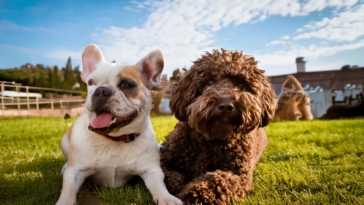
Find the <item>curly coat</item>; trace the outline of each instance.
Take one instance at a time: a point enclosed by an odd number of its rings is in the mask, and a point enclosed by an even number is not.
[[[167,187],[171,193],[179,197],[186,204],[200,203],[205,204],[229,204],[233,199],[245,197],[252,188],[253,171],[256,164],[259,160],[267,144],[267,137],[263,127],[269,124],[273,118],[276,105],[275,95],[263,70],[257,69],[257,63],[253,57],[245,55],[241,52],[230,52],[221,48],[221,52],[215,49],[212,53],[208,52],[196,61],[189,71],[185,73],[179,81],[171,86],[171,93],[170,106],[173,113],[179,121],[164,143],[161,148],[161,161]]]

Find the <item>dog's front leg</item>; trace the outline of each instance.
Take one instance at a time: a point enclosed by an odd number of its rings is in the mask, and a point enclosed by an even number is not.
[[[63,182],[61,194],[59,199],[56,205],[76,205],[77,193],[79,189],[88,175],[89,175],[87,171],[82,171],[78,168],[74,166],[67,166],[64,172],[63,177]]]
[[[159,166],[148,170],[144,172],[141,176],[146,186],[152,195],[153,199],[154,202],[158,205],[181,205],[182,203],[179,199],[175,197],[168,192],[166,187],[164,183],[164,173],[163,173],[161,168]]]
[[[176,196],[183,188],[183,187],[187,184],[188,180],[187,174],[181,171],[177,171],[176,169],[171,168],[167,166],[162,166],[162,169],[164,173],[165,177],[164,181],[169,192],[174,195]]]
[[[247,194],[249,187],[247,187],[247,183],[251,183],[250,180],[250,176],[243,178],[231,172],[218,170],[213,172],[208,172],[202,175],[196,179],[192,182],[188,183],[178,196],[186,204],[198,204],[200,203],[204,204],[219,205],[227,205],[231,203],[233,199],[238,198],[242,198]]]

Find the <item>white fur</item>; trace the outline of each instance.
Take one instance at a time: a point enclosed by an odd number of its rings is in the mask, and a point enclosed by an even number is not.
[[[71,205],[76,204],[77,193],[84,180],[89,176],[95,183],[105,186],[114,188],[122,186],[134,175],[139,175],[144,181],[148,189],[151,193],[154,201],[160,205],[178,205],[183,203],[180,200],[169,194],[164,183],[164,174],[160,166],[160,160],[158,143],[149,118],[149,114],[151,107],[151,96],[149,90],[145,85],[141,97],[148,103],[142,104],[142,99],[128,99],[122,92],[117,90],[118,79],[118,75],[125,66],[108,63],[98,63],[95,70],[88,74],[84,74],[85,82],[92,78],[96,83],[96,85],[88,86],[88,97],[85,104],[86,110],[76,121],[73,126],[70,139],[67,133],[63,136],[61,145],[63,153],[68,160],[62,170],[63,174],[63,186],[57,205]],[[140,110],[138,117],[128,125],[108,135],[117,136],[124,134],[141,133],[135,140],[128,143],[114,141],[88,130],[90,117],[95,114],[91,110],[91,97],[95,89],[100,86],[109,86],[115,91],[111,98],[117,98],[120,103],[109,106],[113,115],[121,117],[130,115],[136,109]]]

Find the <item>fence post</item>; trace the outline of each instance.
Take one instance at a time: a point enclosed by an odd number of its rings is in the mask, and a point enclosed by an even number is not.
[[[28,95],[29,88],[30,87],[26,86],[27,100],[27,109],[29,110],[30,109],[29,100],[29,93]]]
[[[1,85],[1,96],[2,110],[4,110],[4,98],[3,93],[4,95],[4,82],[2,82]]]
[[[38,98],[36,96],[36,105],[38,111],[39,109]]]
[[[50,93],[51,97],[51,109],[53,110],[54,109],[53,102],[53,97],[52,93]]]
[[[16,87],[16,88],[18,96],[17,95],[17,100],[18,110],[20,110],[20,106],[19,97],[19,86]]]

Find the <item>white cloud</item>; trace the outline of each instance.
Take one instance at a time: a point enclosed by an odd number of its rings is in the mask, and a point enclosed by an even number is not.
[[[62,60],[68,59],[66,58],[71,57],[72,60],[81,60],[82,52],[83,51],[73,51],[65,49],[57,49],[46,53],[45,55],[50,58]]]
[[[286,36],[281,37],[281,39],[286,40],[290,39],[290,36],[288,35],[284,35]]]
[[[303,56],[309,59],[316,59],[323,56],[330,56],[346,50],[351,50],[359,48],[364,47],[364,39],[355,43],[333,46],[326,46],[328,45],[319,46],[312,44],[308,46],[292,46],[290,49],[278,51],[272,54],[260,54],[254,55],[259,62],[260,65],[278,65],[282,66],[289,65],[294,65],[294,59],[298,56]]]
[[[266,44],[266,45],[270,46],[271,45],[284,45],[288,42],[279,40],[275,40],[273,41],[272,41]]]
[[[341,62],[332,62],[330,63],[321,64],[315,65],[316,64],[311,64],[308,66],[306,66],[306,70],[309,71],[314,70],[318,70],[322,71],[327,70],[331,70],[340,69],[344,64]]]
[[[137,8],[141,9],[145,8],[145,6],[143,2],[133,1],[130,2],[133,3],[135,5],[136,5]]]
[[[324,18],[320,21],[308,23],[304,27],[299,29],[300,31],[307,30],[307,32],[298,35],[294,37],[295,40],[313,38],[325,39],[325,40],[342,42],[343,41],[353,41],[364,35],[364,5],[359,5],[339,13],[335,17],[331,18]]]
[[[289,41],[287,41],[291,38],[290,37],[289,35],[284,35],[286,36],[282,36],[280,39],[282,40],[275,40],[270,42],[266,44],[267,46],[274,45],[284,45],[289,44]]]
[[[22,47],[6,44],[0,44],[0,50],[4,50],[6,49],[15,51],[23,53],[26,53],[33,54],[37,52],[36,50],[24,47]]]
[[[27,26],[22,26],[15,23],[11,21],[1,20],[0,21],[0,31],[9,30],[24,32],[38,32],[55,33],[59,33],[58,31],[49,29],[47,28],[36,26],[31,27]]]
[[[320,11],[327,7],[349,7],[354,5],[359,2],[357,1],[359,0],[309,0],[304,4],[302,6],[302,13],[308,14],[309,13],[315,11]]]
[[[266,19],[267,17],[267,16],[263,14],[263,15],[260,16],[259,20],[262,21]]]
[[[297,68],[295,63],[293,59],[288,65],[288,63],[284,65],[268,65],[264,64],[260,65],[259,63],[260,70],[261,69],[265,70],[265,74],[269,76],[283,75],[284,74],[295,73],[297,72]],[[314,63],[309,59],[308,58],[308,63],[306,63],[306,71],[311,72],[320,70],[320,71],[341,69],[340,68],[346,63],[340,62],[325,63],[323,64],[318,62]]]
[[[137,12],[141,12],[141,10],[137,9],[136,9],[129,7],[127,7],[127,6],[123,8],[126,10]]]
[[[262,21],[272,15],[291,16],[307,15],[311,12],[316,11],[320,11],[329,6],[340,8],[354,5],[358,1],[354,0],[312,0],[301,2],[298,0],[273,0],[249,1],[241,0],[219,1],[212,3],[207,0],[195,1],[197,0],[176,0],[174,1],[166,0],[164,1],[149,1],[141,2],[133,1],[133,4],[139,9],[146,9],[153,10],[148,19],[143,26],[130,28],[111,27],[103,29],[94,33],[93,37],[96,42],[105,53],[105,56],[111,60],[116,59],[117,62],[130,63],[135,63],[144,55],[154,49],[161,49],[165,57],[165,72],[171,73],[172,70],[178,67],[188,66],[205,51],[211,51],[216,39],[215,32],[225,27],[232,25],[236,26],[241,24],[248,23],[259,20]],[[272,42],[272,45],[277,44],[281,44],[291,38],[285,35],[280,41]],[[267,63],[270,61],[280,61],[266,55]],[[292,60],[297,56],[293,54]],[[290,53],[286,53],[285,56],[290,55]],[[283,55],[278,53],[278,56]]]

